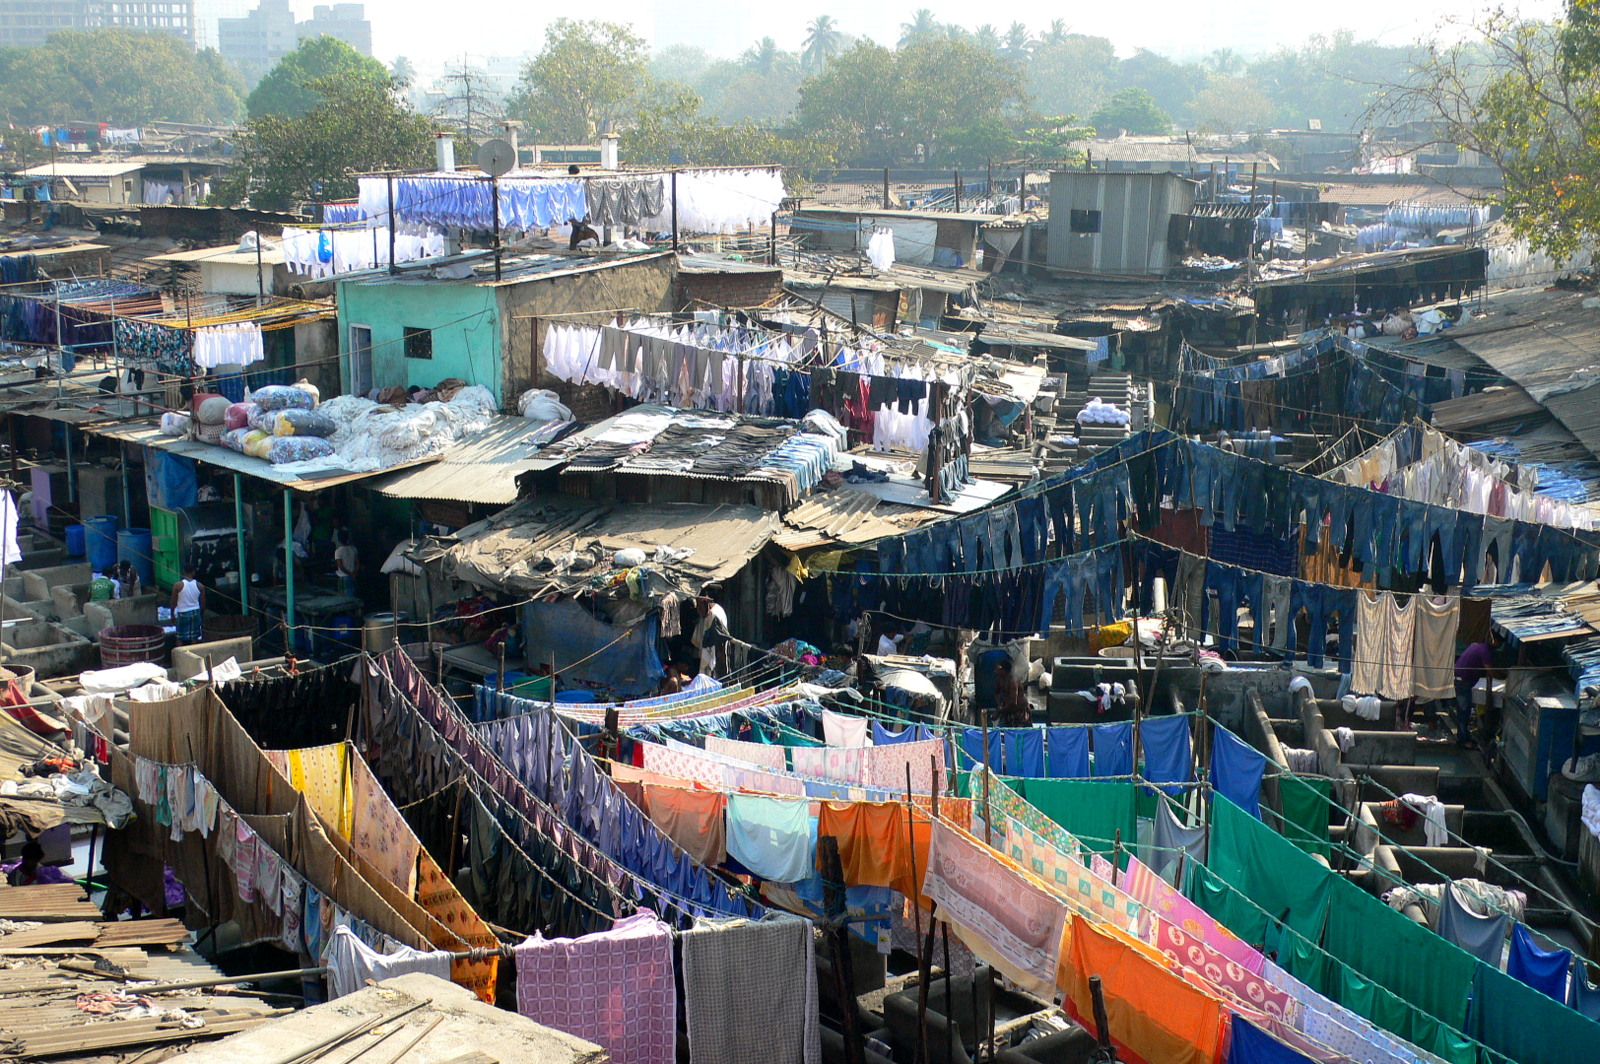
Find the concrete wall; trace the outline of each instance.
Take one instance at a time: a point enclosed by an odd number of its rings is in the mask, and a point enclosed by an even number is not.
[[[376,387],[417,385],[426,389],[449,377],[458,377],[473,385],[485,386],[501,398],[499,375],[500,359],[499,327],[495,314],[495,289],[470,282],[372,279],[340,283],[338,298],[338,343],[341,354],[341,392],[350,392],[350,325],[357,324],[371,326],[373,378]],[[405,359],[402,340],[407,327],[432,329],[433,350],[431,359]]]
[[[1057,171],[1052,173],[1047,262],[1051,267],[1091,273],[1134,275],[1160,275],[1176,263],[1176,258],[1168,248],[1168,228],[1171,215],[1188,213],[1195,201],[1195,184],[1178,175],[1160,174]],[[1072,211],[1099,211],[1099,233],[1075,233],[1071,231]]]
[[[598,321],[604,316],[594,312],[628,310],[673,311],[677,258],[671,254],[624,260],[574,274],[487,289],[498,294],[503,351],[503,404],[514,405],[517,396],[533,386],[534,343],[533,318],[560,315],[562,320]],[[544,372],[545,364],[541,357],[538,387],[555,388],[561,383]],[[549,321],[539,321],[539,339],[541,343]],[[587,318],[572,318],[577,314],[594,314]]]

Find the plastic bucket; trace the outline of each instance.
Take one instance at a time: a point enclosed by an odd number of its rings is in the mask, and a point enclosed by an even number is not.
[[[65,527],[65,547],[67,556],[73,558],[83,557],[86,552],[86,530],[83,524],[70,524]]]
[[[164,664],[167,652],[166,631],[161,626],[132,624],[112,626],[102,629],[98,635],[102,668],[110,668],[142,662]]]
[[[93,572],[108,573],[118,560],[117,537],[119,521],[116,515],[94,515],[85,521],[87,558]]]
[[[116,533],[117,557],[118,562],[131,562],[139,577],[142,587],[154,590],[153,559],[153,542],[151,530],[145,528],[129,528]]]

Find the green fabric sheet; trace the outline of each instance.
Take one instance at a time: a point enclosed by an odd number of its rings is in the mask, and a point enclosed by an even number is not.
[[[1089,781],[1045,779],[1007,780],[1031,804],[1052,821],[1079,838],[1088,849],[1110,855],[1119,830],[1124,848],[1132,850],[1135,844],[1135,784],[1130,780]]]
[[[1314,941],[1320,940],[1328,912],[1332,873],[1271,828],[1218,793],[1213,796],[1209,868],[1225,882],[1232,885],[1272,917],[1283,921],[1289,928]]]
[[[1323,777],[1305,777],[1293,775],[1280,775],[1278,781],[1284,822],[1283,831],[1284,836],[1308,853],[1326,858],[1331,857],[1330,814],[1331,781]]]
[[[1477,959],[1425,926],[1406,917],[1351,882],[1324,871],[1332,886],[1331,909],[1324,946],[1329,953],[1365,976],[1458,1030],[1465,1026],[1468,999]]]
[[[1507,974],[1479,962],[1473,986],[1474,1001],[1468,1034],[1520,1064],[1571,1064],[1600,1061],[1600,1025]]]

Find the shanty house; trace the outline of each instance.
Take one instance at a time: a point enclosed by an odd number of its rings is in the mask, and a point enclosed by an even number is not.
[[[1047,262],[1052,269],[1083,273],[1118,275],[1163,275],[1179,261],[1169,238],[1172,218],[1189,214],[1195,205],[1197,184],[1179,174],[1088,171],[1054,171],[1052,177]]]

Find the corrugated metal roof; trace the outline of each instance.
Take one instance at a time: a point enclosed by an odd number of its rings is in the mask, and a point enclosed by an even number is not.
[[[924,508],[882,501],[868,493],[854,490],[848,484],[835,491],[817,496],[785,514],[783,520],[787,528],[773,537],[774,544],[787,550],[798,551],[836,544],[861,544],[909,531],[948,517],[944,514]]]
[[[1519,421],[1540,413],[1543,407],[1524,390],[1513,385],[1441,402],[1433,405],[1433,424],[1442,431],[1454,434],[1474,430],[1483,430],[1505,421]]]
[[[568,495],[525,500],[444,540],[436,540],[412,552],[410,557],[478,587],[509,589],[540,595],[609,587],[609,578],[618,571],[612,560],[617,551],[634,547],[647,553],[644,594],[651,599],[670,589],[695,593],[708,584],[734,576],[765,546],[779,526],[777,514],[750,505],[640,504],[583,500]],[[691,552],[675,561],[654,561],[660,546]],[[614,590],[623,595],[630,594],[625,584]]]
[[[64,178],[102,178],[118,176],[144,169],[144,163],[81,163],[59,162],[39,165],[19,172],[20,177],[41,178],[57,177]]]
[[[491,504],[510,504],[519,497],[516,477],[528,471],[550,467],[553,463],[539,454],[546,423],[511,417],[497,419],[481,432],[447,450],[436,463],[397,474],[374,486],[379,493],[394,498],[443,500]]]
[[[1600,458],[1600,306],[1590,306],[1591,298],[1581,293],[1538,290],[1513,293],[1489,301],[1486,310],[1469,323],[1450,331],[1451,339],[1526,391],[1534,401],[1543,405],[1593,455]]]

